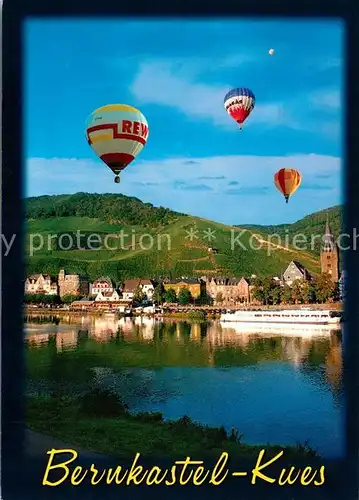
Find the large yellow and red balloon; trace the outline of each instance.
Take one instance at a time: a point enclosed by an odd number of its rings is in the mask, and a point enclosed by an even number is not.
[[[276,172],[274,176],[274,182],[277,188],[284,196],[287,204],[290,197],[297,190],[301,183],[301,175],[297,170],[293,169],[288,169],[284,168]]]
[[[119,173],[127,167],[136,157],[141,152],[147,141],[149,132],[147,120],[143,114],[137,109],[131,106],[124,104],[110,104],[97,109],[89,116],[86,126],[86,135],[88,143],[97,155],[113,172],[116,175],[115,180],[116,183],[120,182]]]

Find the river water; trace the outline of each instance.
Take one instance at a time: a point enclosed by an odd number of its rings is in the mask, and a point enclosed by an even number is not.
[[[201,423],[218,427],[222,425],[229,430],[233,427],[243,434],[243,442],[255,444],[291,444],[307,442],[325,457],[338,457],[342,455],[344,443],[344,401],[341,385],[342,359],[342,343],[340,331],[303,333],[299,332],[280,332],[262,333],[237,331],[232,327],[223,328],[219,322],[191,323],[180,321],[161,321],[148,318],[78,317],[49,317],[32,315],[25,318],[28,394],[43,394],[50,390],[78,394],[88,389],[89,383],[95,383],[118,394],[133,412],[144,411],[161,411],[165,419],[176,419],[186,415]]]

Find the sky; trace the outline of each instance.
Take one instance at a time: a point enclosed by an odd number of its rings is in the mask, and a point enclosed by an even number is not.
[[[342,186],[344,123],[344,27],[339,20],[202,20],[64,19],[29,19],[24,24],[24,138],[26,171],[25,196],[82,192],[103,193],[120,193],[138,198],[145,202],[228,224],[273,224],[293,222],[310,213],[341,203],[343,194]],[[140,154],[121,175],[121,184],[114,184],[112,172],[96,156],[85,139],[85,123],[89,114],[100,106],[115,103],[129,104],[141,110],[149,124],[148,142]],[[241,131],[224,109],[223,102],[226,92],[235,87],[249,87],[257,97],[255,107]],[[302,175],[302,184],[287,204],[273,183],[274,173],[281,168],[296,168]],[[272,57],[267,51],[272,48],[276,51]]]

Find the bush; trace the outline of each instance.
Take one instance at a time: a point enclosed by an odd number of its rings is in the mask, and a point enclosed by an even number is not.
[[[95,388],[83,396],[82,397],[80,402],[79,413],[84,416],[106,418],[116,417],[127,413],[128,407],[123,403],[120,400],[117,396],[109,391]]]
[[[134,416],[136,420],[139,420],[143,422],[149,422],[147,423],[156,422],[163,422],[163,414],[160,412],[147,412],[143,413],[138,413]]]
[[[204,321],[206,318],[205,312],[203,311],[190,311],[187,316],[189,320],[191,320]]]

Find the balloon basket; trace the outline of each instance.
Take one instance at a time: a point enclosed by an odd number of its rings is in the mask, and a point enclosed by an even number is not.
[[[114,181],[116,183],[120,183],[120,177],[119,176],[115,176]]]

